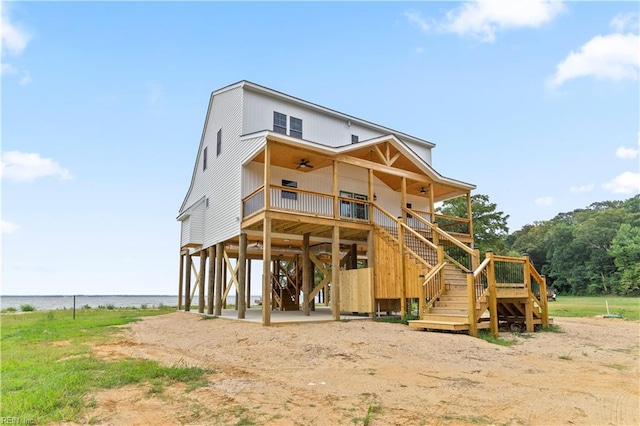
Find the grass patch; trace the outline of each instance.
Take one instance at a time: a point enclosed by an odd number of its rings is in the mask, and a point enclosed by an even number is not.
[[[546,327],[540,327],[538,331],[543,332],[549,332],[560,333],[564,333],[560,326],[554,324],[550,324]]]
[[[478,337],[485,341],[489,343],[496,344],[502,346],[509,347],[515,345],[518,341],[511,339],[504,339],[500,337],[496,337],[488,330],[480,330],[478,333]]]
[[[616,364],[606,364],[605,366],[619,371],[623,371],[628,369],[629,368],[625,365],[614,363]]]
[[[573,296],[559,296],[555,302],[548,302],[549,316],[566,317],[591,317],[599,315],[607,314],[606,304],[608,303],[610,313],[620,315],[627,320],[640,320],[640,298],[636,297],[602,296],[595,297]]]
[[[30,304],[24,304],[20,306],[20,310],[23,312],[31,312],[36,311],[36,307]]]
[[[401,324],[408,325],[408,321],[413,320],[418,320],[419,316],[408,313],[406,313],[403,317],[395,316],[390,316],[375,318],[375,321],[387,323]]]
[[[101,389],[115,388],[135,383],[151,383],[150,393],[161,393],[165,386],[175,382],[202,383],[207,370],[181,365],[164,367],[153,361],[136,359],[126,359],[110,362],[94,357],[91,351],[92,344],[108,342],[118,330],[115,326],[127,324],[138,320],[142,317],[167,313],[173,310],[93,310],[77,310],[75,321],[70,311],[49,311],[35,312],[29,315],[3,315],[0,336],[2,344],[2,363],[0,370],[2,377],[2,406],[1,417],[30,419],[34,424],[69,421],[79,421],[83,412],[93,404],[87,397],[91,392]]]
[[[570,355],[571,354],[567,354],[565,355],[559,355],[558,358],[562,360],[566,360],[569,361],[573,359]]]

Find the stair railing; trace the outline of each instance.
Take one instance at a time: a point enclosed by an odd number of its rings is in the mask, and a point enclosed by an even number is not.
[[[447,252],[445,248],[445,257],[452,263],[465,272],[469,272],[473,270],[475,265],[479,264],[479,253],[466,245],[451,235],[439,228],[437,224],[432,223],[423,218],[417,213],[412,210],[407,208],[402,209],[414,220],[427,227],[431,231],[434,244],[439,244],[450,245],[465,253],[470,260],[467,265],[463,265],[459,260],[462,259],[456,259]]]

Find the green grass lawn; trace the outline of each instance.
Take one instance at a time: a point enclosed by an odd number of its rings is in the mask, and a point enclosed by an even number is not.
[[[118,387],[129,384],[147,382],[151,384],[151,390],[159,394],[165,385],[178,381],[187,382],[192,386],[206,385],[206,370],[182,366],[164,367],[152,361],[136,359],[127,359],[111,362],[100,359],[91,354],[91,345],[112,341],[119,326],[138,320],[142,317],[173,312],[173,308],[160,309],[85,309],[77,311],[75,321],[70,310],[41,311],[18,314],[2,314],[0,336],[2,361],[0,371],[2,380],[0,418],[19,419],[20,424],[39,424],[64,421],[79,421],[83,412],[93,404],[89,396],[94,390]]]
[[[591,297],[569,296],[558,296],[557,301],[548,303],[550,316],[563,317],[590,317],[598,315],[607,314],[606,302],[608,302],[610,313],[620,315],[625,319],[630,320],[640,320],[640,298],[608,296]]]

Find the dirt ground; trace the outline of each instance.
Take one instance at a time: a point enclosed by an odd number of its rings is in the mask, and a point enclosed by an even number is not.
[[[156,360],[165,365],[201,366],[211,370],[204,385],[194,390],[183,384],[167,387],[161,392],[150,392],[151,383],[101,392],[92,396],[97,404],[82,422],[109,425],[199,424],[264,425],[556,425],[640,425],[640,322],[598,318],[556,318],[555,323],[562,331],[530,334],[501,333],[501,338],[517,340],[516,345],[505,347],[460,334],[414,331],[403,325],[374,322],[369,320],[274,326],[270,327],[221,319],[204,320],[196,314],[173,313],[166,315],[146,318],[124,330],[120,342],[95,347],[96,354],[106,358],[136,357]]]

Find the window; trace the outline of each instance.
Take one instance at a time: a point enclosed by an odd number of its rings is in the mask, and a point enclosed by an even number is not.
[[[208,196],[205,200],[205,206],[208,210],[209,206],[209,200]]]
[[[353,135],[352,133],[351,138],[351,143],[354,144],[359,142],[359,138],[358,135]]]
[[[221,153],[222,137],[222,129],[219,129],[217,133],[216,146],[216,154],[218,157]]]
[[[203,170],[204,172],[207,168],[207,147],[205,147],[203,151]]]
[[[412,203],[406,203],[407,210],[408,209],[412,209]],[[407,215],[407,219],[412,219],[412,215],[408,214]]]
[[[303,139],[302,138],[302,119],[299,119],[294,117],[290,117],[290,136]]]
[[[340,202],[340,215],[343,217],[348,217],[358,219],[368,220],[368,205],[365,203],[361,203],[353,201],[349,201],[341,199]],[[340,197],[353,198],[351,199],[367,201],[369,196],[345,191],[340,191]]]
[[[296,192],[288,191],[284,191],[283,189],[282,194],[282,198],[284,199],[297,200],[297,194]],[[297,188],[297,182],[283,179],[282,182],[282,186],[287,187],[293,188]]]
[[[273,130],[278,133],[285,134],[286,134],[287,120],[287,116],[284,114],[277,112],[274,111],[274,119]]]

